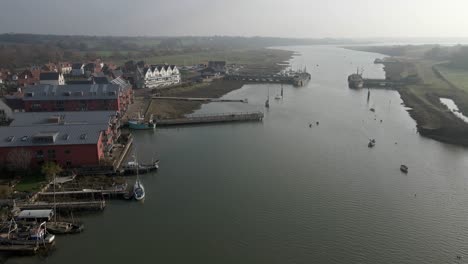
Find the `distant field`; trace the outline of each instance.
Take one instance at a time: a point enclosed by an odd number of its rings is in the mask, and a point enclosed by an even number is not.
[[[446,64],[440,64],[436,67],[442,75],[454,85],[463,90],[467,92],[468,92],[468,70],[459,68],[452,67]]]
[[[271,49],[257,49],[253,50],[231,50],[211,52],[201,52],[181,54],[165,56],[161,56],[144,58],[145,62],[152,64],[162,63],[166,63],[180,65],[191,65],[201,63],[205,63],[211,60],[219,60],[226,61],[231,64],[258,64],[267,65],[276,64],[280,62],[289,60],[292,54],[290,51]]]

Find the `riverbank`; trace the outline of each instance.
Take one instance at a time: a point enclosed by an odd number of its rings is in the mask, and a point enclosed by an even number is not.
[[[210,83],[201,83],[169,89],[159,91],[160,96],[177,97],[192,97],[215,98],[219,98],[230,92],[241,88],[245,83],[236,81],[217,80]],[[200,108],[204,102],[164,100],[159,99],[157,100],[151,100],[147,112],[147,116],[151,114],[156,118],[159,119],[178,118],[191,113]]]
[[[393,80],[402,80],[409,77],[417,81],[413,83],[404,85],[397,89],[405,105],[410,108],[408,111],[411,117],[416,121],[418,132],[422,135],[442,142],[459,145],[468,146],[468,124],[456,116],[444,105],[440,102],[440,98],[448,98],[453,100],[457,105],[463,114],[468,114],[468,94],[462,89],[452,83],[449,78],[438,70],[438,66],[447,62],[426,58],[425,55],[433,46],[427,45],[422,46],[398,47],[346,47],[349,49],[371,52],[375,52],[387,55],[392,56],[392,60],[383,63],[386,79]]]

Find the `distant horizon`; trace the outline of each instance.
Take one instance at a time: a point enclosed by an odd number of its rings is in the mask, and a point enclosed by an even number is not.
[[[0,13],[0,32],[17,32],[22,33],[33,32],[41,34],[106,36],[209,36],[214,35],[237,36],[280,36],[287,38],[339,39],[408,38],[468,38],[466,11],[468,7],[468,0],[395,0],[391,1],[381,0],[370,1],[366,0],[291,0],[287,1],[271,0],[228,1],[224,0],[181,0],[177,1],[141,0],[131,3],[125,0],[83,0],[79,1],[31,0],[2,1]]]
[[[454,40],[458,39],[463,40],[468,40],[468,36],[459,37],[449,36],[444,37],[426,36],[417,36],[413,37],[405,36],[400,37],[394,36],[387,36],[365,37],[289,37],[285,36],[253,35],[221,35],[217,34],[209,35],[110,35],[88,34],[77,34],[55,33],[45,33],[11,32],[0,32],[0,35],[33,35],[56,36],[62,36],[85,37],[117,37],[140,38],[170,38],[199,37],[204,38],[217,37],[260,38],[294,39],[297,40],[324,40],[328,39],[335,40],[364,40],[368,41],[370,40],[393,39],[399,39],[403,40],[406,39],[422,40],[427,39]]]

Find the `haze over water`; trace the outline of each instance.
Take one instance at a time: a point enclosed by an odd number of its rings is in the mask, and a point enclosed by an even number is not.
[[[415,124],[402,105],[397,91],[373,90],[367,103],[367,90],[349,90],[345,78],[359,67],[364,67],[366,77],[383,77],[382,67],[371,62],[382,55],[352,51],[330,46],[290,47],[301,54],[292,60],[294,67],[307,66],[313,77],[306,87],[296,88],[284,85],[284,100],[271,100],[271,108],[266,111],[263,123],[243,123],[185,127],[136,132],[135,137],[139,157],[160,154],[162,168],[155,174],[142,177],[147,191],[145,204],[125,201],[112,201],[103,213],[83,218],[88,230],[78,236],[57,237],[57,250],[42,263],[132,263],[136,261],[143,263],[435,263],[454,263],[457,255],[468,258],[467,234],[468,228],[468,196],[467,187],[468,153],[466,149],[440,143],[420,136],[416,133]],[[233,103],[215,103],[203,106],[199,113],[262,110],[268,86],[272,97],[279,92],[280,85],[246,85],[241,89],[228,94],[227,98],[249,98],[249,105]],[[38,258],[15,258],[8,263],[34,263]],[[409,172],[406,176],[398,170],[401,164],[409,165]],[[377,143],[373,149],[367,148],[368,138],[375,138]],[[309,123],[321,122],[310,129]],[[368,110],[372,107],[377,110],[374,114]]]

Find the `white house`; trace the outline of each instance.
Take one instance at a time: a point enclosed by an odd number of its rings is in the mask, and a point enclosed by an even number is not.
[[[178,69],[175,65],[152,65],[143,69],[144,83],[145,87],[150,88],[159,88],[172,85],[179,84],[181,81],[180,73]]]
[[[70,74],[72,70],[72,65],[69,63],[64,62],[59,64],[60,65],[61,73],[65,75]]]
[[[41,84],[58,85],[64,85],[65,83],[64,77],[63,74],[56,72],[45,72],[40,74],[40,79],[39,83]]]

